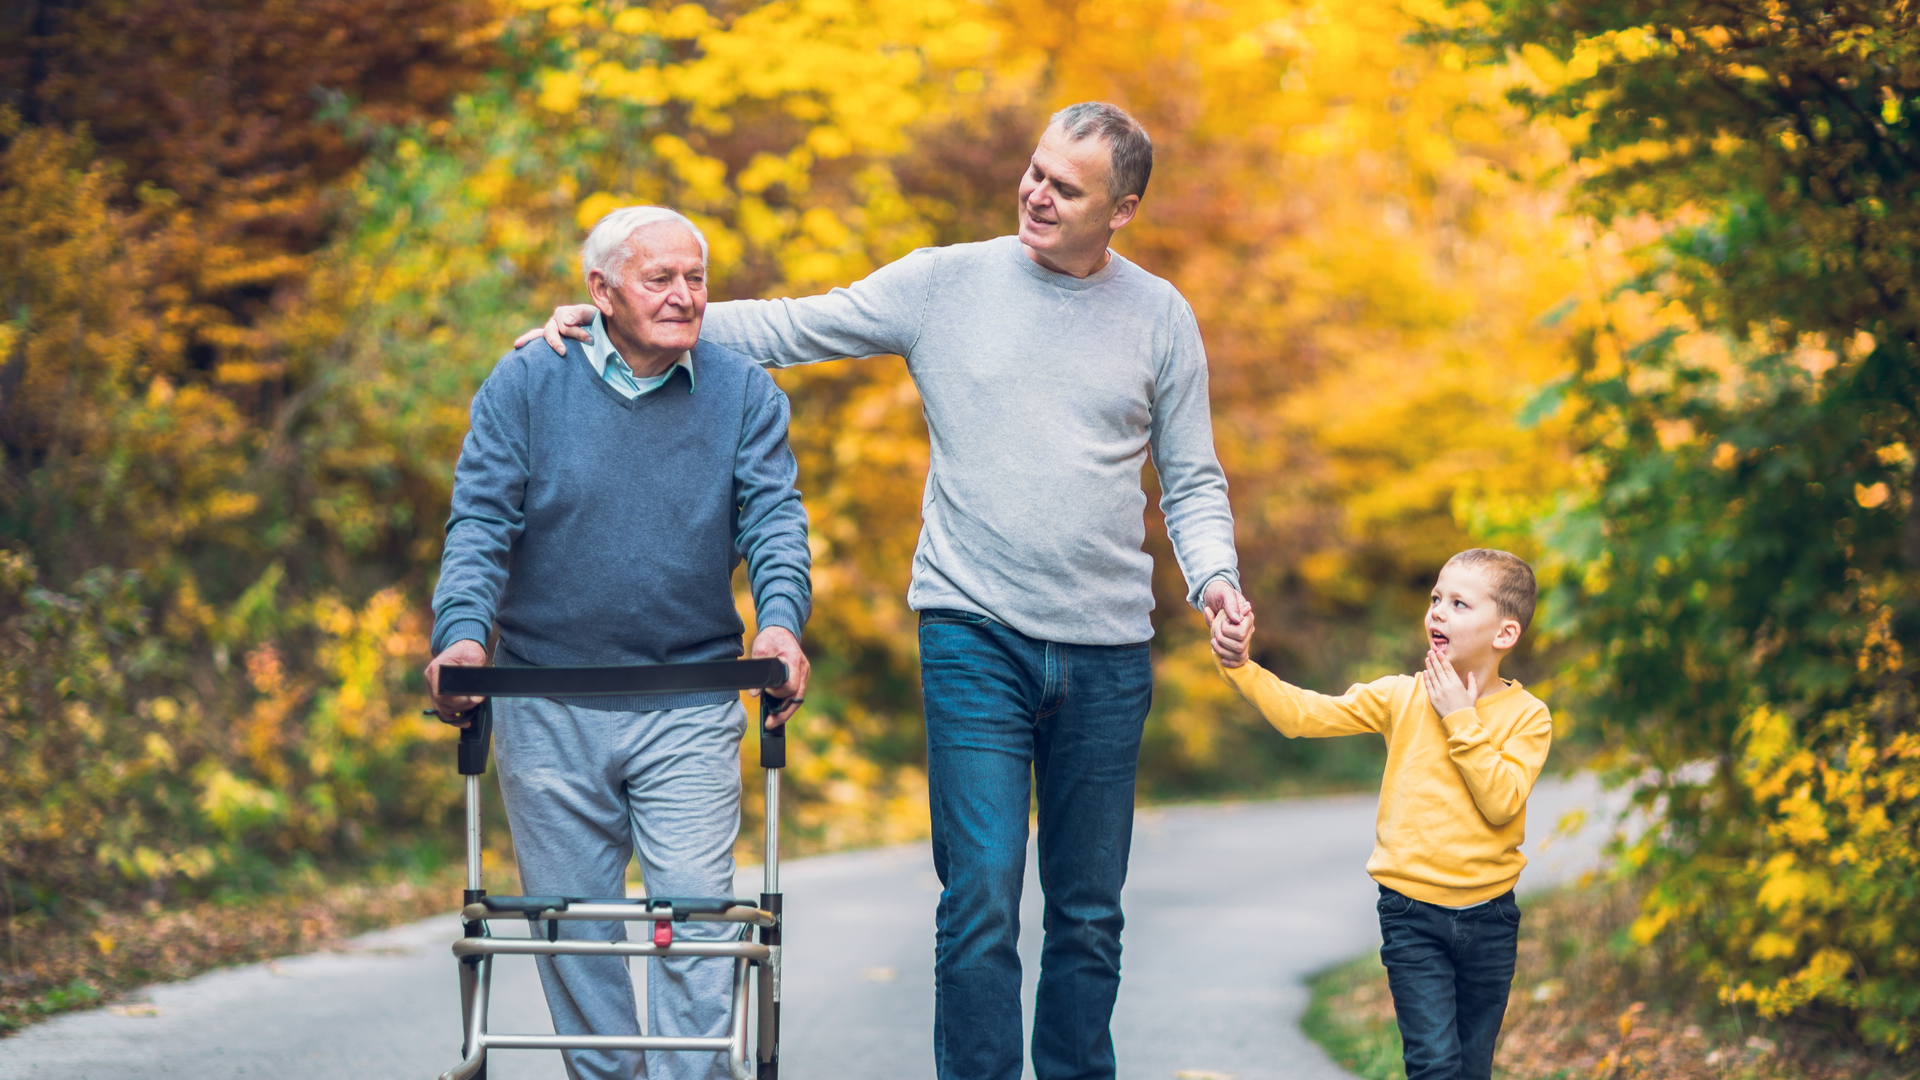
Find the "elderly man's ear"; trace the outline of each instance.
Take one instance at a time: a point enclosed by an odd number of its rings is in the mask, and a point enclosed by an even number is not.
[[[780,660],[787,668],[788,680],[780,686],[768,691],[774,698],[783,700],[787,703],[770,717],[769,726],[780,726],[802,705],[810,670],[810,665],[795,635],[784,627],[772,626],[761,630],[756,636],[749,654],[754,658],[772,658]]]
[[[590,344],[593,339],[589,327],[598,311],[597,306],[590,304],[557,306],[545,326],[526,331],[514,340],[514,348],[520,348],[537,338],[543,337],[556,354],[565,355],[564,338],[568,337]]]

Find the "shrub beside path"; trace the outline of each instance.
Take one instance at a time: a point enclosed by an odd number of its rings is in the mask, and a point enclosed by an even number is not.
[[[1124,1074],[1157,1080],[1337,1080],[1348,1077],[1296,1028],[1308,998],[1304,976],[1378,946],[1372,886],[1363,873],[1373,834],[1372,795],[1144,809],[1138,814],[1129,886],[1123,989],[1113,1023]],[[53,1019],[0,1042],[0,1080],[69,1080],[118,1074],[210,1080],[289,1073],[311,1080],[428,1080],[457,1059],[459,1032],[455,968],[447,947],[459,930],[449,915],[353,939],[341,950],[251,965],[150,989],[133,1001]],[[797,860],[782,868],[789,916],[785,990],[785,1071],[798,1080],[918,1080],[931,1077],[932,921],[938,890],[925,844]],[[1530,807],[1528,890],[1563,882],[1596,864],[1601,837],[1598,788],[1585,777],[1542,782]],[[550,1031],[530,961],[506,960],[495,969],[495,1030]],[[494,1080],[556,1080],[564,1075],[556,1054],[507,1050],[491,1059]],[[1040,896],[1030,868],[1022,947],[1028,1009],[1038,964]],[[1590,824],[1574,836],[1545,841],[1564,811],[1588,807]],[[742,871],[743,896],[757,892],[757,872]]]

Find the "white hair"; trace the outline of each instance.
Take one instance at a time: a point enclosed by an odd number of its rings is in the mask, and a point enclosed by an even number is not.
[[[589,278],[595,269],[602,273],[610,286],[617,288],[622,284],[621,270],[633,253],[628,242],[634,232],[651,225],[663,223],[676,223],[687,229],[699,244],[703,268],[708,260],[708,243],[698,226],[685,216],[669,208],[657,206],[629,206],[616,209],[603,216],[592,229],[581,248],[582,275]]]

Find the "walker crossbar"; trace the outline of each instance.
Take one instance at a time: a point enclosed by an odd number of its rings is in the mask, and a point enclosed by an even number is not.
[[[732,922],[772,927],[776,921],[774,915],[757,907],[757,900],[676,900],[670,905],[659,904],[651,898],[590,899],[545,897],[483,897],[480,903],[466,906],[462,911],[462,918],[469,921],[512,919],[547,920],[619,921]],[[691,910],[686,905],[696,904],[728,904],[726,910]],[[558,905],[520,902],[560,900]]]
[[[466,788],[467,881],[460,910],[465,934],[452,948],[459,963],[464,1028],[463,1059],[440,1080],[485,1080],[487,1053],[493,1049],[581,1049],[725,1053],[733,1080],[778,1080],[782,899],[778,878],[779,771],[785,764],[784,729],[767,725],[771,714],[786,704],[766,693],[787,681],[785,664],[771,658],[686,664],[559,668],[443,667],[438,674],[441,693],[476,696],[557,698],[757,690],[761,693],[760,760],[766,779],[764,885],[759,900],[694,897],[594,898],[559,896],[488,896],[481,885],[481,817],[479,777],[486,771],[493,717],[490,699],[465,714],[456,760]],[[493,958],[502,955],[589,955],[635,957],[733,957],[730,1032],[725,1037],[490,1034],[487,1019]],[[558,940],[560,921],[653,922],[652,938],[644,941]],[[675,940],[672,924],[690,922],[739,923],[741,936],[732,940]],[[488,923],[504,919],[526,919],[530,932],[526,937],[493,937]],[[749,1025],[749,1010],[757,1012],[757,1024]]]

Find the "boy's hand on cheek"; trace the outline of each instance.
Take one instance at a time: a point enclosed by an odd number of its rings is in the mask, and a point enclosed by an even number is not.
[[[1426,657],[1425,670],[1421,676],[1426,686],[1430,702],[1440,716],[1444,717],[1460,710],[1473,707],[1478,697],[1477,675],[1470,674],[1464,683],[1455,669],[1437,649],[1430,649]]]
[[[1254,627],[1254,617],[1249,610],[1237,621],[1226,610],[1215,612],[1211,620],[1211,645],[1216,656],[1223,666],[1231,668],[1242,666],[1247,660],[1250,640]]]

